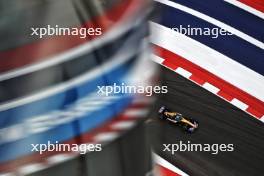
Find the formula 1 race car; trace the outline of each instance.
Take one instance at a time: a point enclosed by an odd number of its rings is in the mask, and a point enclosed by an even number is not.
[[[182,114],[176,112],[172,112],[167,108],[165,106],[161,106],[163,107],[160,107],[159,111],[158,111],[160,119],[165,120],[167,120],[173,123],[179,124],[179,126],[182,126],[184,130],[190,133],[193,133],[196,129],[197,131],[198,126],[199,126],[197,121],[191,118],[183,117]]]

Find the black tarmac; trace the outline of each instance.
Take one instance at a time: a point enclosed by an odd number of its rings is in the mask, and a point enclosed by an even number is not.
[[[146,123],[148,126],[148,132],[153,149],[159,155],[178,167],[191,176],[257,176],[264,175],[264,124],[260,121],[240,110],[234,106],[195,84],[172,71],[161,66],[162,84],[168,86],[168,93],[159,96],[157,101],[152,110]],[[188,142],[198,144],[234,144],[234,152],[220,152],[217,154],[211,154],[211,152],[177,152],[172,155],[171,152],[163,151],[163,144],[179,144],[180,140],[184,143]],[[193,118],[199,121],[199,129],[193,134],[188,134],[179,127],[169,122],[158,119],[157,110],[163,105],[168,106],[171,110],[182,113],[184,116]]]

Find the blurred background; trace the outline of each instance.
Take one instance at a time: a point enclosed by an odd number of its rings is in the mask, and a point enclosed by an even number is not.
[[[195,175],[199,176],[224,175],[259,175],[263,174],[264,98],[263,92],[264,80],[264,36],[264,5],[262,0],[205,0],[201,1],[187,0],[32,0],[0,0],[0,176],[59,176],[63,175],[80,176],[176,176]],[[181,142],[185,143],[216,144],[234,144],[235,148],[234,152],[224,152],[214,155],[207,152],[177,152],[173,155],[167,151],[163,151],[164,144],[175,144]],[[98,94],[98,86],[110,86],[114,84],[143,86],[166,85],[168,89],[168,94],[146,96],[142,94]],[[159,119],[157,111],[162,105],[187,117],[199,120],[199,130],[191,135],[174,125]],[[32,151],[32,144],[47,144],[48,141],[54,144],[58,143],[67,145],[102,144],[102,151],[85,153],[58,151],[40,153]],[[80,35],[46,35],[42,38],[32,34],[32,28],[47,28],[52,27],[84,29],[93,28],[102,28],[102,35],[91,35],[84,38]],[[226,30],[234,35],[223,35],[213,38],[209,35],[183,35],[170,29],[182,26]]]
[[[152,166],[151,151],[145,135],[145,129],[143,122],[148,112],[148,108],[155,98],[142,95],[116,94],[108,96],[97,94],[98,86],[102,86],[125,83],[135,85],[151,85],[157,81],[156,66],[149,61],[149,54],[148,37],[149,31],[147,21],[153,10],[151,2],[138,0],[55,0],[14,0],[10,1],[0,0],[0,171],[1,175],[65,175],[100,176],[104,175],[113,176],[130,176],[151,174]],[[31,152],[32,144],[45,144],[49,141],[70,144],[102,144],[102,152],[89,152],[84,155],[74,152],[45,152],[41,155],[37,152]],[[47,36],[40,39],[38,35],[31,35],[31,28],[37,28],[48,27],[46,25],[73,28],[102,28],[102,35],[83,38],[71,35]]]

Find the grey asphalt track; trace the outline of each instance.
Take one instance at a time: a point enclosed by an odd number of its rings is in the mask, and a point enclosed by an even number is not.
[[[264,174],[264,124],[258,120],[254,118],[225,101],[186,79],[167,69],[161,66],[162,81],[163,85],[168,85],[168,93],[161,95],[151,111],[149,115],[149,119],[146,123],[148,124],[148,132],[154,151],[172,163],[180,168],[188,174],[192,176],[259,176]],[[167,151],[162,151],[164,148],[162,144],[179,144],[179,141],[195,143],[207,144],[234,144],[234,152],[219,152],[216,156],[208,152],[177,152],[173,155]],[[157,112],[161,105],[165,105],[174,111],[181,112],[184,116],[193,118],[199,121],[200,127],[194,134],[187,134],[179,127],[166,121],[159,120]]]

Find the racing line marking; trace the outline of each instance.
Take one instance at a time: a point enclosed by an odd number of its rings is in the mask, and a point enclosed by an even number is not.
[[[146,115],[148,111],[147,109],[130,109],[126,111],[125,111],[124,115],[128,117],[141,117]]]
[[[176,65],[173,63],[169,63],[168,59],[167,57],[162,63],[158,63],[163,66],[177,73],[193,82],[202,87],[221,98],[225,100],[242,110],[246,112],[252,116],[258,119],[263,122],[264,122],[264,113],[261,111],[256,110],[254,106],[251,105],[251,106],[245,103],[238,98],[222,89],[221,89],[206,81],[202,78],[198,76],[197,76],[183,68],[178,65]],[[154,63],[156,60],[157,59],[153,59]],[[164,50],[166,49],[161,48]],[[159,48],[158,48],[159,50],[161,49]],[[162,60],[160,59],[159,59],[160,61]]]
[[[192,9],[188,7],[182,5],[178,3],[168,0],[155,0],[155,1],[160,3],[171,7],[182,11],[197,17],[201,19],[217,26],[228,31],[250,43],[262,49],[264,49],[264,43],[261,41],[260,41],[237,29],[216,19],[209,16],[198,11]]]
[[[116,132],[104,132],[106,133],[101,133],[95,136],[95,137],[92,139],[98,143],[103,143],[115,140],[118,136],[118,133]]]
[[[206,82],[205,85],[204,83],[202,87],[215,94],[217,94],[220,90],[220,89],[216,87],[211,84]]]
[[[67,161],[74,158],[74,155],[64,154],[60,154],[52,156],[47,159],[48,163],[54,164]]]
[[[131,128],[135,125],[135,122],[133,121],[122,121],[114,123],[111,127],[112,128],[116,130],[123,130]]]
[[[33,164],[31,164],[24,166],[20,168],[19,167],[18,173],[21,175],[25,175],[30,174],[34,172],[42,170],[46,168],[43,164],[37,163]]]
[[[157,63],[162,64],[165,59],[162,58],[156,55],[152,54],[151,53],[151,57],[153,61]]]
[[[174,71],[177,73],[181,75],[186,78],[188,78],[193,74],[188,71],[180,67],[179,67]]]
[[[231,101],[231,105],[232,104],[237,107],[245,111],[248,107],[249,106],[239,100],[235,98]]]
[[[155,163],[162,167],[161,171],[162,170],[161,172],[162,176],[189,176],[189,175],[184,172],[180,169],[178,168],[174,165],[170,163],[169,162],[158,155],[154,153],[153,156]]]
[[[263,115],[260,120],[264,123],[264,115]]]
[[[239,0],[223,0],[233,5],[242,9],[263,19],[264,19],[264,13],[258,10],[243,3],[238,1]]]

